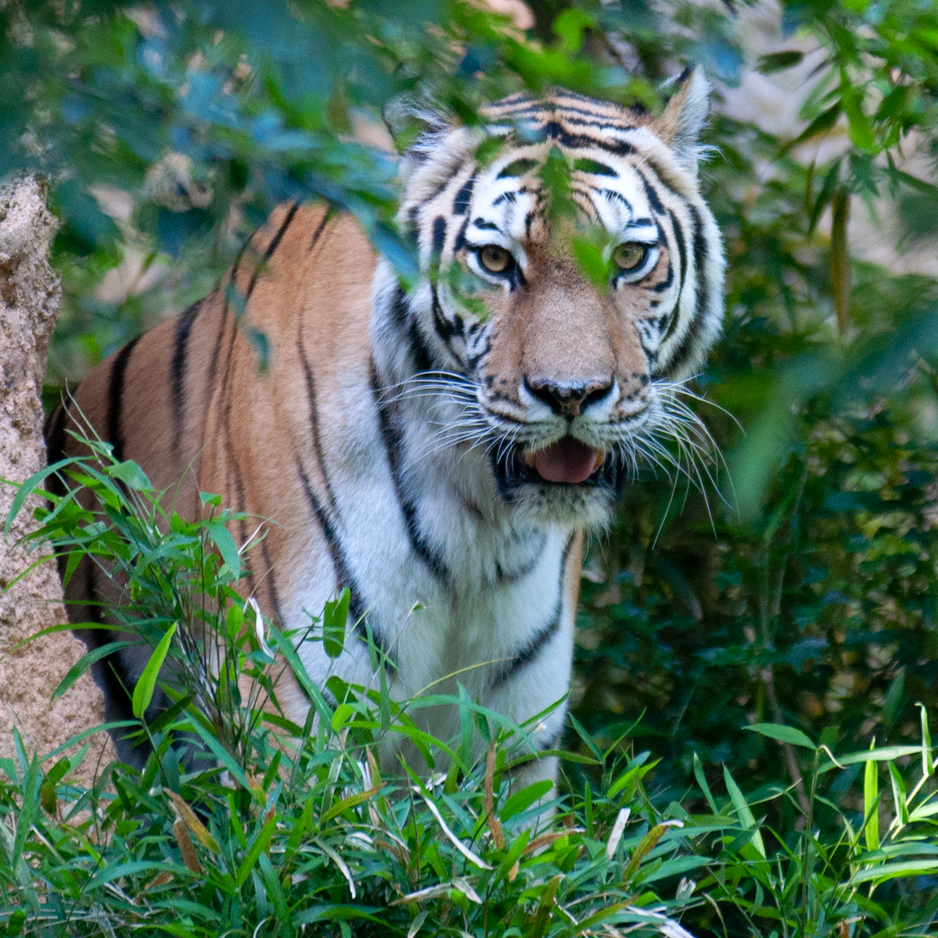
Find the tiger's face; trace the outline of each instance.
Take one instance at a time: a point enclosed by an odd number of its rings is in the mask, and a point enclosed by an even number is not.
[[[707,85],[701,73],[687,75],[660,119],[559,91],[537,101],[517,95],[487,109],[485,133],[460,128],[438,131],[417,147],[401,218],[417,236],[425,278],[410,298],[438,386],[453,383],[451,419],[467,429],[454,437],[463,447],[484,446],[502,500],[542,519],[588,525],[605,523],[624,480],[636,472],[640,460],[678,469],[676,455],[705,443],[705,430],[681,399],[681,382],[694,372],[719,332],[722,309],[723,258],[719,232],[697,186],[696,136],[707,114]],[[502,143],[495,158],[483,166],[478,154],[483,141],[495,138]]]

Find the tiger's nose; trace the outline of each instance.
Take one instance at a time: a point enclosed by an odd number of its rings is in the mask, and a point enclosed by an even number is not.
[[[526,390],[533,396],[547,405],[558,415],[571,418],[581,415],[587,407],[600,402],[608,396],[612,390],[614,383],[612,376],[605,379],[595,379],[583,382],[561,382],[544,378],[531,378],[526,376],[524,382]]]

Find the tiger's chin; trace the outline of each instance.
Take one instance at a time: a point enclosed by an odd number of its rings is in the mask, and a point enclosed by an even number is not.
[[[550,453],[551,448],[534,452],[521,446],[512,446],[501,451],[491,462],[500,495],[511,508],[524,517],[544,523],[570,525],[590,529],[602,528],[609,523],[627,474],[620,460],[600,450],[573,454],[579,457],[579,465],[564,464],[559,455]]]

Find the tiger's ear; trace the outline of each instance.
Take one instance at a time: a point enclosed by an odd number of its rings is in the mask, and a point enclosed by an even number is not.
[[[416,99],[407,95],[389,100],[383,109],[382,117],[400,156],[398,171],[400,180],[406,185],[418,167],[433,149],[436,143],[453,125],[452,119],[427,99]]]
[[[655,130],[658,136],[671,147],[680,165],[696,178],[699,153],[698,138],[710,112],[710,84],[700,66],[686,68],[674,81],[678,88],[670,97],[664,112],[655,123]]]
[[[419,99],[409,96],[400,96],[387,101],[382,112],[382,119],[399,153],[404,153],[420,145],[422,141],[428,140],[448,130],[453,123],[452,118],[426,99]]]

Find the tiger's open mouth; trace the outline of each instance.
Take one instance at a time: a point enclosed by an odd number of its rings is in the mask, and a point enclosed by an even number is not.
[[[605,451],[590,446],[570,436],[566,436],[547,447],[539,450],[525,450],[522,454],[523,461],[528,468],[534,470],[543,481],[554,483],[579,484],[587,480],[602,464],[605,458]]]
[[[515,446],[502,453],[494,463],[497,478],[503,489],[513,489],[524,484],[585,485],[615,485],[617,473],[614,459],[608,457],[603,450],[589,445],[571,436],[566,436],[546,447],[536,450]]]

